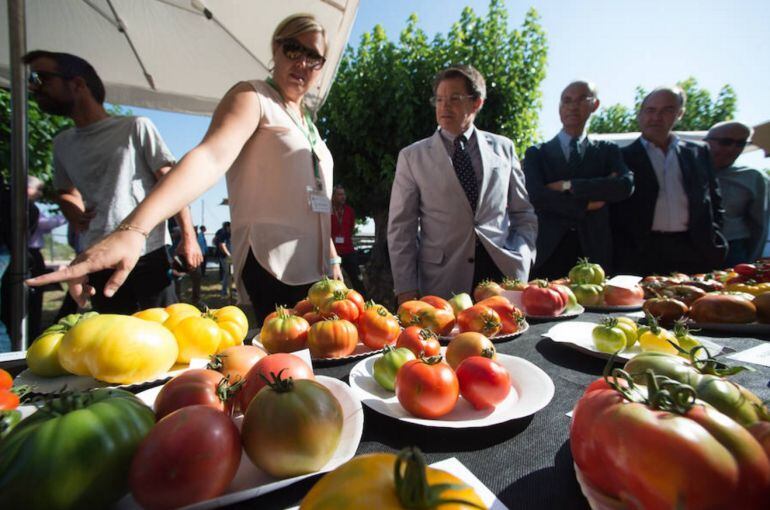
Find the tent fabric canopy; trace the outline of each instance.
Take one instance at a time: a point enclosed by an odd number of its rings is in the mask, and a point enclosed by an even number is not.
[[[27,48],[71,53],[89,60],[106,84],[107,102],[169,111],[210,115],[227,90],[240,80],[263,79],[268,75],[272,57],[270,39],[277,24],[292,13],[311,12],[326,29],[329,45],[326,64],[317,86],[307,94],[306,102],[311,109],[318,109],[327,95],[354,22],[359,0],[52,0],[26,0]],[[9,87],[8,14],[7,0],[0,0],[0,44],[5,48],[0,53],[0,86]]]

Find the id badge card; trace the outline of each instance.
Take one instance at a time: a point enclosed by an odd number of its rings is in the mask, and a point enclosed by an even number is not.
[[[344,242],[344,238],[339,236],[338,236],[334,238],[334,243],[337,244],[343,244]]]
[[[331,214],[331,203],[324,192],[322,190],[318,190],[308,187],[308,200],[312,211],[316,213]]]

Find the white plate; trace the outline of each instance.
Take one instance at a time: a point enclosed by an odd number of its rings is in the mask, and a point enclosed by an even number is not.
[[[527,319],[538,320],[558,321],[563,320],[570,319],[576,317],[585,312],[585,307],[578,305],[570,311],[564,310],[560,315],[556,316],[545,316],[525,314]]]
[[[90,389],[107,387],[129,389],[136,388],[150,384],[159,384],[179,374],[190,367],[186,365],[174,365],[171,370],[155,378],[145,381],[135,383],[119,385],[113,384],[95,379],[90,377],[73,375],[66,375],[55,377],[43,377],[32,373],[29,369],[25,369],[14,378],[14,385],[29,385],[34,393],[49,394],[61,391],[66,386],[67,391],[81,391]]]
[[[589,312],[604,312],[608,313],[619,312],[630,312],[642,310],[643,303],[636,305],[625,305],[613,306],[602,304],[604,305],[584,305],[585,310]]]
[[[400,405],[394,392],[387,391],[378,384],[373,377],[373,364],[379,356],[371,357],[361,361],[352,368],[349,378],[351,388],[361,402],[377,412],[402,421],[430,427],[465,428],[484,427],[531,415],[546,406],[554,396],[554,384],[548,375],[534,364],[521,358],[498,353],[497,361],[508,370],[511,376],[511,391],[504,401],[492,410],[477,410],[461,396],[452,412],[438,419],[433,420],[414,417]]]
[[[266,474],[253,465],[246,454],[242,452],[241,462],[235,477],[226,491],[222,496],[184,507],[186,509],[195,509],[199,510],[219,507],[254,498],[290,485],[308,477],[333,470],[353,457],[359,445],[363,429],[363,412],[361,404],[350,387],[338,379],[317,375],[315,380],[327,387],[342,405],[344,420],[340,442],[332,459],[318,472],[285,479],[276,479]],[[141,508],[129,494],[116,505],[117,510],[132,510]],[[137,394],[144,402],[152,406],[161,386]],[[240,428],[240,418],[235,421]]]
[[[525,333],[530,327],[528,323],[525,320],[522,328],[517,331],[513,333],[503,335],[499,334],[489,338],[493,343],[505,341],[515,338]],[[456,325],[448,336],[439,336],[439,340],[443,342],[450,342],[453,338],[459,334],[459,329]]]
[[[574,321],[555,325],[542,335],[556,342],[566,344],[590,355],[608,360],[612,354],[605,353],[598,350],[594,345],[592,337],[592,331],[597,324],[588,322]],[[642,352],[638,342],[634,346],[618,353],[617,358],[624,361],[629,359]],[[722,346],[703,338],[696,337],[712,356],[717,354],[723,350]]]

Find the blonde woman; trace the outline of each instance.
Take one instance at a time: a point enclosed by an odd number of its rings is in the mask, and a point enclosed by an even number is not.
[[[105,286],[105,295],[109,297],[118,289],[136,263],[147,232],[194,200],[226,173],[232,225],[232,253],[235,276],[242,302],[246,296],[253,305],[259,324],[278,302],[292,304],[306,294],[309,285],[326,274],[341,280],[340,262],[330,235],[330,203],[333,160],[303,104],[304,96],[320,76],[328,46],[324,29],[310,14],[293,15],[280,23],[272,37],[273,71],[269,79],[241,82],[230,89],[216,108],[206,135],[112,234],[77,257],[70,266],[54,273],[27,281],[32,286],[69,279],[71,295],[82,304],[94,291],[87,283],[87,274],[107,268],[116,269]]]

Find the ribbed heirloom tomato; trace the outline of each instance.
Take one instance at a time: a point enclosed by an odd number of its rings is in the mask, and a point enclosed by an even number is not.
[[[307,344],[312,357],[317,358],[335,358],[347,356],[353,353],[358,343],[358,331],[354,324],[346,320],[340,319],[326,319],[318,322],[312,325],[309,331]]]
[[[481,333],[488,337],[492,337],[499,332],[502,326],[500,317],[495,310],[485,305],[477,304],[459,313],[457,317],[457,322],[460,332],[464,332],[471,331]]]
[[[294,315],[289,314],[285,308],[281,307],[277,307],[275,316],[271,318],[266,318],[260,331],[260,340],[262,344],[269,353],[286,352],[294,352],[306,348],[308,332],[310,328],[310,324],[304,318]]]
[[[159,420],[178,409],[193,405],[205,405],[221,411],[226,409],[226,400],[228,396],[226,380],[223,384],[223,375],[213,370],[203,369],[190,369],[172,379],[163,386],[156,398],[154,405],[156,416]]]
[[[417,326],[408,326],[399,335],[396,343],[396,347],[404,347],[410,349],[418,358],[420,355],[429,356],[435,356],[440,354],[440,344],[435,333],[428,329],[424,329]]]
[[[542,280],[536,280],[529,285],[522,293],[522,304],[527,314],[537,316],[556,316],[562,313],[566,307],[568,298],[559,287]]]
[[[365,345],[371,349],[380,349],[387,345],[394,344],[400,333],[400,327],[397,319],[383,307],[376,305],[369,305],[359,319],[358,326],[361,340]]]
[[[441,355],[428,358],[424,357],[407,362],[398,370],[395,387],[397,399],[404,409],[418,418],[435,419],[445,415],[453,410],[459,396],[459,385],[456,375],[449,365],[443,362]]]

